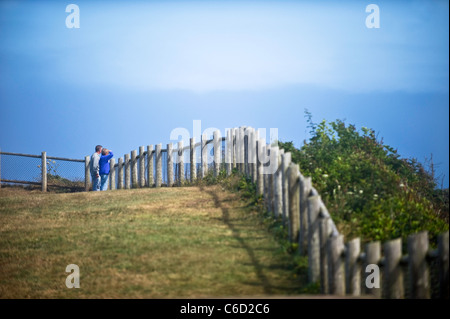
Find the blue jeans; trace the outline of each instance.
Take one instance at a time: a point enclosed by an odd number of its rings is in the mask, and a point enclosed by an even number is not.
[[[106,191],[108,189],[108,185],[109,175],[107,174],[103,174],[99,176],[101,177],[101,183],[100,190],[102,191]]]
[[[100,189],[100,175],[99,177],[93,176],[92,177],[92,188],[93,186],[92,190],[95,191],[99,191]]]

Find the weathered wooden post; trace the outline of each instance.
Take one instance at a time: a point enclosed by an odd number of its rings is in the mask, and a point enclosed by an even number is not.
[[[239,173],[241,173],[240,158],[241,153],[240,146],[240,140],[241,128],[239,127],[240,128],[236,128],[235,144],[234,149],[235,147],[235,160],[236,168]]]
[[[257,157],[256,161],[257,165],[257,194],[260,195],[264,195],[264,169],[263,165],[262,160],[264,149],[264,143],[262,139],[258,139],[257,142]]]
[[[156,155],[155,153],[156,159],[156,181],[155,186],[157,187],[161,187],[162,183],[162,144],[157,144],[156,147]]]
[[[299,216],[300,222],[299,220],[300,225],[299,236],[299,251],[301,255],[306,255],[308,247],[308,198],[311,192],[312,188],[311,177],[303,177],[303,175],[299,174],[299,182],[300,188],[299,192],[300,196],[300,200],[299,205],[300,205]]]
[[[139,149],[139,185],[141,188],[145,187],[145,163],[144,146],[140,146]]]
[[[196,162],[195,143],[195,138],[193,137],[191,138],[190,139],[190,180],[192,184],[196,179],[197,177]]]
[[[154,183],[154,178],[153,174],[154,166],[154,156],[153,145],[148,145],[147,148],[147,164],[148,168],[147,173],[148,187],[153,187]]]
[[[168,187],[172,187],[174,182],[173,161],[173,147],[172,143],[168,143],[170,144],[167,144],[167,185]]]
[[[213,150],[214,158],[214,177],[218,178],[217,177],[219,176],[221,159],[221,149],[220,144],[221,144],[219,140],[220,136],[220,131],[216,130],[213,134],[213,144],[214,152]]]
[[[131,181],[132,188],[138,188],[138,175],[137,156],[137,152],[138,151],[134,150],[132,151],[131,152],[131,173],[132,183]]]
[[[42,152],[41,158],[42,160],[41,162],[42,176],[41,180],[42,192],[46,192],[47,190],[47,161],[46,152]]]
[[[244,153],[244,174],[248,179],[249,175],[249,168],[248,155],[249,137],[249,129],[248,127],[244,127],[244,133],[243,137],[244,147],[243,151]]]
[[[320,210],[320,196],[310,196],[307,201],[308,205],[307,209],[308,217],[308,226],[309,230],[308,235],[308,268],[309,282],[312,283],[318,282],[320,278],[320,237],[318,221]]]
[[[270,212],[269,199],[269,193],[268,184],[269,178],[268,173],[267,175],[264,169],[263,178],[263,186],[264,202],[264,206],[266,210]]]
[[[89,191],[90,187],[91,176],[90,171],[90,156],[85,156],[85,190],[86,192]]]
[[[446,233],[439,235],[438,240],[438,256],[439,278],[439,297],[442,299],[449,299],[449,232],[447,231]]]
[[[235,169],[237,168],[237,149],[236,147],[238,130],[237,128],[233,128],[232,131],[232,168]]]
[[[273,184],[274,212],[275,218],[279,218],[282,217],[282,209],[283,201],[282,194],[282,176],[281,169],[282,169],[280,164],[281,162],[281,158],[280,151],[278,147],[279,146],[276,146],[272,148],[275,154],[273,158],[274,158],[276,162],[275,164],[277,168],[275,172],[273,174]]]
[[[226,166],[226,170],[227,176],[230,176],[232,172],[232,163],[233,165],[232,152],[233,145],[232,136],[232,129],[228,129],[226,135],[226,150],[225,155],[226,153],[226,161],[225,159]]]
[[[416,234],[410,235],[408,239],[409,273],[410,277],[409,279],[411,295],[413,299],[430,299],[430,285],[429,268],[426,259],[429,247],[428,232],[424,231]]]
[[[267,189],[268,205],[269,209],[268,209],[273,215],[274,211],[274,197],[273,178],[273,174],[272,172],[268,172],[267,177],[267,184],[268,182]],[[269,145],[268,147],[270,156],[270,160],[272,160],[273,151],[271,146]],[[270,164],[268,165],[273,165],[273,162],[269,162]]]
[[[360,238],[355,238],[347,243],[346,260],[345,264],[346,280],[346,293],[352,296],[361,296],[361,269],[359,259],[361,248]]]
[[[206,177],[208,170],[208,164],[207,147],[207,143],[206,145],[207,140],[207,136],[206,134],[202,134],[201,139],[201,177],[202,179]]]
[[[381,282],[381,278],[376,278],[375,274],[370,270],[372,270],[369,266],[375,265],[378,266],[381,258],[381,245],[379,241],[366,244],[365,251],[365,258],[363,271],[364,275],[363,278],[364,288],[365,294],[371,295],[377,298],[381,298],[381,288],[380,286]]]
[[[400,299],[404,298],[403,274],[402,269],[400,264],[402,257],[402,242],[401,238],[397,238],[399,239],[391,240],[384,244],[384,254],[385,258],[384,271],[384,285],[383,289],[385,293],[385,298],[392,299]]]
[[[177,160],[179,168],[178,173],[178,185],[181,186],[183,185],[185,179],[184,164],[184,158],[183,141],[179,141],[178,144],[178,150],[177,154],[178,154]]]
[[[125,189],[129,189],[131,188],[130,177],[131,173],[130,166],[130,156],[129,154],[125,154],[124,156],[125,174]]]
[[[289,165],[291,162],[291,153],[289,152],[282,155],[281,172],[282,170],[282,194],[283,206],[282,215],[283,225],[286,226],[288,222],[288,218],[289,214],[288,210],[289,208],[289,201],[288,182],[288,178],[287,173]]]
[[[258,177],[257,168],[257,153],[256,155],[257,149],[258,131],[254,129],[252,129],[251,139],[250,150],[250,164],[251,170],[252,182],[256,184],[257,182],[257,175]]]
[[[124,163],[123,158],[119,158],[118,161],[118,189],[123,189],[124,187],[124,173],[123,175]]]
[[[328,260],[327,245],[330,232],[328,225],[330,219],[329,217],[323,218],[318,219],[319,224],[319,228],[320,250],[320,288],[322,294],[329,294],[328,269]]]
[[[115,164],[115,160],[116,159],[112,158],[110,160],[110,175],[109,179],[110,183],[110,190],[115,190],[116,188],[116,177]]]
[[[328,267],[329,271],[329,292],[334,295],[341,296],[345,296],[345,289],[344,266],[343,259],[342,257],[344,249],[344,239],[343,235],[337,235],[329,238],[328,243],[328,253],[329,263]]]
[[[239,140],[238,144],[239,152],[238,151],[239,159],[239,170],[242,175],[246,174],[245,173],[245,146],[244,131],[245,133],[244,127],[240,127],[239,130]]]
[[[299,168],[297,164],[291,163],[288,169],[289,203],[289,221],[290,219],[289,228],[289,239],[291,243],[298,243],[299,237],[299,226],[300,219],[299,215],[300,209],[300,193]]]

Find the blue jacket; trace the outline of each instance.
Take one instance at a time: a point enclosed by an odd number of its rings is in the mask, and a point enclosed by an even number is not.
[[[109,155],[103,155],[100,157],[99,164],[100,168],[99,173],[101,175],[105,175],[109,174],[110,170],[110,166],[109,161],[113,156],[113,153],[111,152],[110,151]]]

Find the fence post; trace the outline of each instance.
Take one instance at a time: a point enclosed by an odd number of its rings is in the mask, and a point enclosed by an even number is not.
[[[424,231],[416,234],[410,235],[408,238],[409,271],[410,279],[410,285],[411,297],[414,299],[426,299],[430,298],[430,285],[429,270],[426,259],[429,247],[428,236],[428,232]]]
[[[363,281],[364,279],[364,285],[365,289],[364,290],[366,294],[371,295],[377,298],[381,298],[381,290],[380,286],[375,286],[371,288],[369,287],[369,283],[373,276],[371,272],[368,270],[367,266],[372,265],[377,265],[378,267],[381,257],[381,246],[379,241],[366,244],[365,251],[365,260],[363,272],[364,272]],[[381,284],[381,279],[382,278],[378,278],[380,281],[377,283]],[[372,284],[376,284],[375,282]],[[373,279],[376,280],[376,278]]]
[[[130,181],[131,178],[130,173],[130,154],[125,154],[124,156],[125,174],[125,189],[129,189],[131,188],[130,185],[131,184]]]
[[[299,224],[300,222],[299,229],[299,250],[301,255],[307,255],[308,241],[308,198],[312,188],[311,181],[311,177],[304,177],[299,173],[299,183],[300,187],[299,192]]]
[[[384,254],[385,258],[384,271],[384,285],[383,290],[385,293],[385,298],[392,299],[400,299],[404,298],[403,274],[400,263],[402,256],[402,242],[401,238],[397,238],[399,239],[391,240],[384,244]]]
[[[257,182],[257,164],[256,145],[258,138],[258,131],[255,130],[257,129],[252,129],[251,139],[250,150],[250,163],[252,179],[252,182],[256,184]]]
[[[243,127],[239,127],[238,149],[238,157],[239,159],[238,163],[239,171],[242,175],[245,174],[245,156],[244,129]]]
[[[195,138],[193,137],[191,138],[190,139],[190,180],[192,184],[196,179],[196,165],[195,146]]]
[[[118,189],[123,189],[124,187],[124,180],[123,167],[124,165],[123,158],[119,158],[118,161]]]
[[[179,169],[178,172],[178,185],[181,186],[183,185],[185,179],[184,166],[184,158],[183,141],[179,141],[178,144],[178,155],[177,160]]]
[[[219,140],[220,131],[217,130],[213,132],[213,144],[214,152],[213,150],[214,158],[214,177],[218,178],[217,177],[219,176],[220,168],[220,163],[221,153],[220,149],[221,149],[220,145]]]
[[[264,201],[264,205],[267,211],[270,212],[270,208],[269,201],[270,203],[269,194],[269,190],[268,186],[269,182],[269,174],[264,174],[263,177],[263,187]]]
[[[276,164],[275,164],[277,168],[275,172],[274,174],[273,172],[273,186],[274,210],[275,218],[278,218],[282,216],[282,205],[283,201],[282,194],[282,182],[281,169],[282,169],[280,164],[281,160],[281,156],[279,148],[277,146],[273,148],[275,154],[274,159],[275,157]]]
[[[258,139],[257,142],[257,156],[256,160],[257,164],[257,194],[259,195],[263,195],[264,193],[264,176],[263,172],[264,172],[263,164],[261,160],[264,148],[264,144],[262,139]]]
[[[90,172],[90,156],[85,156],[85,191],[88,192],[90,188],[91,175]]]
[[[167,144],[167,186],[172,188],[174,180],[173,167],[173,147],[172,143],[168,143],[170,144]]]
[[[243,138],[244,148],[243,152],[244,152],[244,174],[248,179],[249,175],[249,168],[248,155],[249,137],[249,129],[248,127],[244,127],[244,133]]]
[[[116,188],[116,180],[115,165],[115,160],[116,159],[112,158],[110,160],[110,179],[109,177],[110,183],[110,190],[115,190]]]
[[[329,294],[328,271],[328,261],[327,246],[329,235],[329,229],[328,225],[330,217],[324,218],[319,218],[319,227],[320,249],[320,285],[322,294]]]
[[[288,171],[289,195],[289,222],[289,239],[291,243],[298,243],[299,237],[299,224],[300,220],[299,216],[300,208],[300,190],[299,171],[298,164],[290,163]]]
[[[1,188],[1,147],[0,149],[0,190]]]
[[[308,271],[309,283],[314,283],[319,281],[320,277],[320,247],[318,221],[320,210],[320,196],[310,196],[307,201],[308,205],[307,209],[308,215],[308,226],[309,230],[308,235]]]
[[[157,144],[156,147],[156,181],[155,186],[157,187],[161,187],[162,181],[162,144]]]
[[[148,183],[147,181],[148,187],[153,187],[154,182],[153,169],[154,154],[153,149],[153,145],[148,145],[147,148],[147,177]]]
[[[201,139],[201,177],[202,179],[206,177],[208,169],[207,156],[207,143],[206,145],[207,138],[206,134],[202,134]]]
[[[439,235],[438,240],[438,252],[439,258],[438,256],[439,278],[439,297],[442,299],[449,299],[449,232],[447,231],[446,233]]]
[[[347,243],[346,260],[345,264],[346,280],[346,293],[352,296],[361,296],[361,268],[359,262],[359,258],[361,250],[360,238],[355,238]]]
[[[233,128],[232,131],[232,165],[232,169],[236,169],[237,167],[237,153],[236,149],[237,135],[237,128]]]
[[[341,296],[345,296],[344,264],[342,260],[342,256],[344,248],[344,240],[343,235],[329,237],[328,244],[329,272],[329,290],[330,294]]]
[[[132,151],[131,152],[131,187],[134,188],[138,188],[138,181],[137,162],[137,152],[138,151],[134,150]]]
[[[283,204],[282,215],[283,225],[285,226],[287,225],[287,221],[289,214],[288,212],[289,202],[288,185],[288,181],[287,172],[289,165],[291,162],[291,153],[289,152],[282,155],[282,165],[281,163],[282,169],[281,167],[282,173],[282,196]]]
[[[42,157],[41,169],[42,167],[42,177],[41,181],[42,187],[42,192],[46,192],[47,190],[47,165],[46,152],[42,152],[41,159]]]
[[[140,146],[139,149],[139,185],[141,188],[145,187],[145,163],[144,150],[144,146]]]
[[[268,204],[269,210],[273,215],[274,213],[274,189],[273,185],[274,175],[273,173],[265,174],[267,175],[267,179],[268,187],[267,185],[268,195]],[[270,154],[272,151],[272,150],[270,147],[269,150]]]
[[[225,159],[226,173],[228,177],[229,175],[230,177],[232,168],[231,149],[231,131],[229,128],[226,133],[225,153]]]

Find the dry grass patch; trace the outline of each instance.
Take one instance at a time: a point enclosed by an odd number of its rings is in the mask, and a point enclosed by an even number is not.
[[[299,282],[295,280],[292,270],[292,258],[280,250],[278,244],[261,224],[257,216],[235,194],[225,191],[219,186],[193,187],[126,190],[119,191],[59,194],[43,194],[39,192],[4,188],[0,189],[0,298],[171,298],[293,294],[299,291]],[[65,287],[66,266],[73,263],[80,267],[80,289],[69,289]]]

